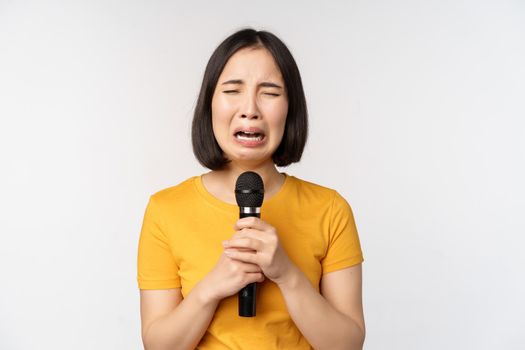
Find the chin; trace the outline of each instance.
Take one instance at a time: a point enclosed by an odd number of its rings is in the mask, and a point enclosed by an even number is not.
[[[233,157],[229,156],[228,159],[235,163],[250,165],[259,165],[268,162],[272,162],[273,164],[273,160],[271,156],[256,156],[252,154],[252,155],[242,155],[237,154],[237,155]]]

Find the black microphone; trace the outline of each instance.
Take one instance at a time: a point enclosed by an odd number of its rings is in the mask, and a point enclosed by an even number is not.
[[[255,172],[248,171],[241,174],[236,181],[235,192],[236,200],[240,210],[240,218],[249,217],[256,217],[260,218],[260,207],[262,206],[264,195],[264,185],[261,177]],[[254,317],[256,314],[256,289],[257,283],[250,283],[238,292],[238,308],[239,316],[248,317]]]

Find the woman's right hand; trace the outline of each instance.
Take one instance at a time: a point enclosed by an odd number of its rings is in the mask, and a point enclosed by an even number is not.
[[[212,301],[219,301],[238,292],[241,289],[250,283],[257,282],[264,282],[264,277],[261,268],[257,265],[234,260],[222,253],[218,261],[212,270],[204,278],[200,283],[205,295]]]

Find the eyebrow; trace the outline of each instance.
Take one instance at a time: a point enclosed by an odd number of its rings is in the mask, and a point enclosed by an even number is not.
[[[282,86],[279,85],[272,82],[263,82],[259,84],[259,86],[264,87],[271,87],[278,88],[282,89]],[[235,84],[240,85],[244,84],[244,81],[239,79],[233,79],[222,83],[221,85],[231,84]]]

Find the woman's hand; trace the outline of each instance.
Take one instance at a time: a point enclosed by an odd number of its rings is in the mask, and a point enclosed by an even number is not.
[[[231,259],[224,254],[221,254],[220,258],[213,269],[205,277],[199,284],[204,288],[207,300],[219,301],[238,292],[241,289],[250,283],[264,281],[264,276],[260,267],[254,264],[244,262]]]
[[[278,284],[284,283],[292,272],[294,266],[279,242],[278,236],[275,228],[267,223],[256,217],[247,217],[237,221],[234,227],[236,233],[230,240],[222,242],[225,249],[225,254],[234,261],[254,264],[260,268],[266,277]]]

